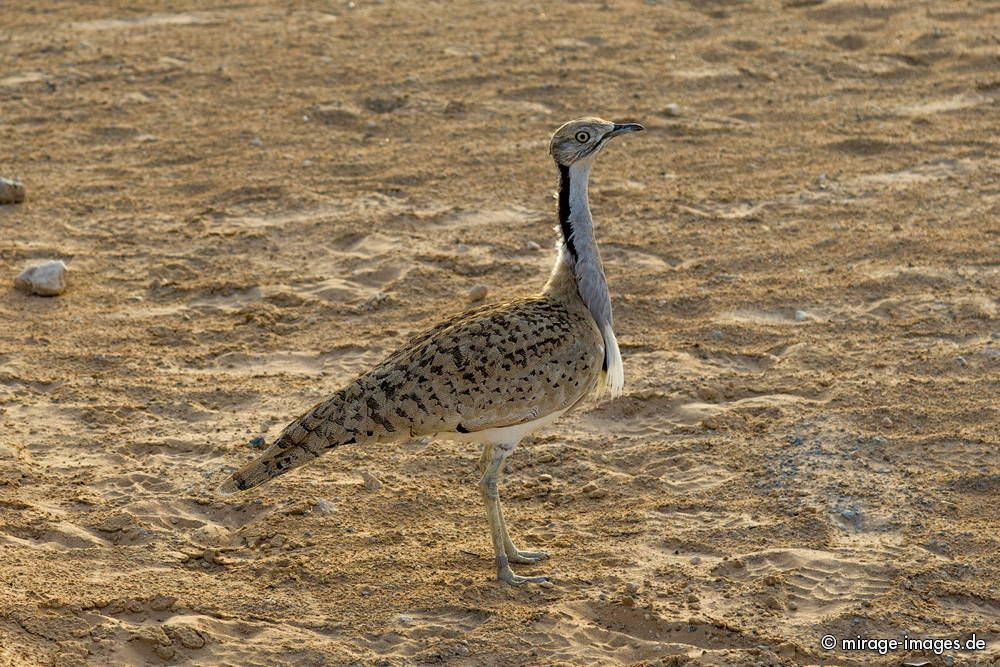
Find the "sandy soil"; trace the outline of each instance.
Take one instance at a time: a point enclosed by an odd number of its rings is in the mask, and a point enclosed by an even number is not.
[[[1000,411],[1000,177],[1000,3],[983,1],[863,2],[856,0],[550,3],[299,2],[292,8],[250,0],[212,8],[193,1],[108,4],[5,2],[0,40],[0,175],[24,180],[29,201],[0,210],[0,662],[24,664],[420,664],[895,665],[921,654],[934,665],[1000,663]],[[552,259],[555,173],[545,150],[553,128],[585,113],[644,122],[649,129],[606,150],[595,170],[592,197],[626,365],[626,396],[590,405],[524,443],[511,459],[502,493],[515,537],[554,556],[521,574],[553,573],[554,588],[513,588],[493,582],[490,545],[469,445],[434,441],[341,450],[246,496],[220,499],[213,490],[229,469],[253,456],[252,438],[273,436],[291,418],[427,324],[466,306],[472,286],[488,285],[489,299],[529,293],[541,286]],[[974,631],[990,645],[977,653],[823,651],[820,636],[890,638],[964,638]],[[69,292],[49,300],[13,291],[12,278],[30,259],[63,258],[72,269]]]

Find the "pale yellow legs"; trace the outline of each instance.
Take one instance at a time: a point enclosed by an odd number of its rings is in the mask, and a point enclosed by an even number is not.
[[[498,579],[513,584],[532,582],[547,582],[549,578],[543,576],[525,577],[514,574],[509,563],[531,564],[548,557],[547,553],[540,551],[535,552],[518,550],[514,545],[509,535],[499,502],[498,481],[503,464],[511,449],[499,445],[485,444],[479,464],[479,469],[482,477],[479,483],[487,509],[487,515],[496,557]]]

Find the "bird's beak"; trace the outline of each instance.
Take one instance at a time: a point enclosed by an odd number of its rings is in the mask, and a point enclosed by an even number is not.
[[[613,125],[612,130],[607,134],[606,138],[610,138],[618,135],[632,132],[641,131],[645,129],[641,124],[636,123],[616,124]]]

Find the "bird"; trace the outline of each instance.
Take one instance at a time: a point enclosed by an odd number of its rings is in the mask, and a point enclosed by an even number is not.
[[[552,134],[548,150],[558,169],[558,240],[554,267],[539,294],[477,307],[449,318],[415,336],[382,361],[291,422],[258,458],[235,472],[219,488],[224,495],[248,490],[341,446],[397,442],[428,436],[482,445],[478,469],[495,558],[497,580],[511,584],[550,582],[549,576],[517,576],[510,565],[534,564],[550,556],[545,551],[519,550],[511,539],[501,508],[498,488],[504,462],[527,435],[552,423],[591,395],[617,397],[623,392],[624,368],[615,333],[611,300],[595,234],[587,187],[594,160],[612,138],[645,129],[638,123],[615,123],[592,116],[565,122]]]

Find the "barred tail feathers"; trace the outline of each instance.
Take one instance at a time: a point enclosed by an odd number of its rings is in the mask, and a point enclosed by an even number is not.
[[[335,418],[343,413],[345,392],[341,391],[328,400],[318,405],[295,421],[288,425],[268,449],[255,460],[244,466],[219,487],[220,493],[231,494],[255,487],[317,458],[326,451],[335,447],[356,442],[356,436],[342,426],[343,419]]]

